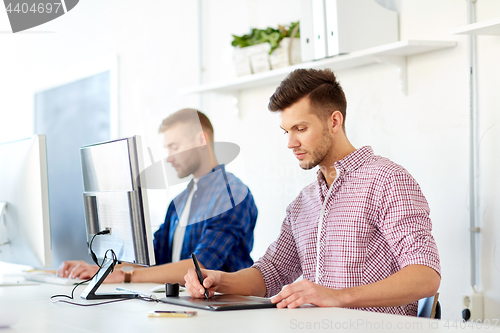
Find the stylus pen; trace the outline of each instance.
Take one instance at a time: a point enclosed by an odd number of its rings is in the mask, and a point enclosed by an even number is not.
[[[198,260],[197,259],[194,253],[192,253],[192,257],[195,267],[196,272],[198,277],[198,279],[201,285],[203,286],[203,275],[202,275]],[[205,294],[204,294],[207,299],[209,298],[209,294],[207,289],[204,286],[205,292]]]

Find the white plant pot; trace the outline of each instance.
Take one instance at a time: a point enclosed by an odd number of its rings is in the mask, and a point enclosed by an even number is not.
[[[253,73],[257,73],[271,70],[269,59],[269,53],[271,47],[269,43],[263,43],[261,44],[255,45],[248,47],[250,56],[250,61]]]
[[[245,48],[236,47],[233,52],[233,60],[235,68],[236,75],[239,76],[249,75],[252,74],[251,64],[250,63],[250,59]]]
[[[282,39],[278,47],[273,52],[269,57],[272,69],[275,69],[285,67],[302,62],[301,59],[301,55],[300,38],[296,38],[292,39],[288,37]]]
[[[271,69],[269,59],[270,43],[263,43],[261,44],[255,45],[243,48],[238,47],[234,49],[233,56],[234,63],[237,76],[249,75],[249,74],[262,72],[267,71]]]

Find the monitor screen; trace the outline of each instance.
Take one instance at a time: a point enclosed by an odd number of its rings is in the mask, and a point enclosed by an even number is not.
[[[50,228],[46,147],[46,139],[44,135],[36,135],[31,138],[0,144],[0,261],[37,267],[50,267],[52,263]]]
[[[106,251],[112,249],[120,261],[142,265],[154,265],[155,261],[146,190],[141,183],[140,173],[143,169],[143,160],[141,139],[138,135],[133,137],[110,141],[87,146],[80,148],[84,189],[83,198],[88,242],[100,231],[108,229],[111,233],[95,237],[92,247],[98,258],[104,258]]]

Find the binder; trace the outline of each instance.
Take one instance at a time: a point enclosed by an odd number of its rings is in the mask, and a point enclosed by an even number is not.
[[[327,52],[327,56],[334,56],[339,54],[348,53],[380,45],[399,41],[398,26],[398,14],[394,11],[392,11],[383,7],[373,0],[325,0]]]
[[[325,58],[327,55],[327,46],[326,33],[325,0],[301,0],[300,5],[300,23],[301,57],[303,62]]]

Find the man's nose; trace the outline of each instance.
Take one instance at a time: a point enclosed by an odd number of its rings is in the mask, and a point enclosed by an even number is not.
[[[292,149],[296,148],[300,146],[300,142],[297,140],[293,134],[288,134],[288,143],[287,147],[290,149]]]

